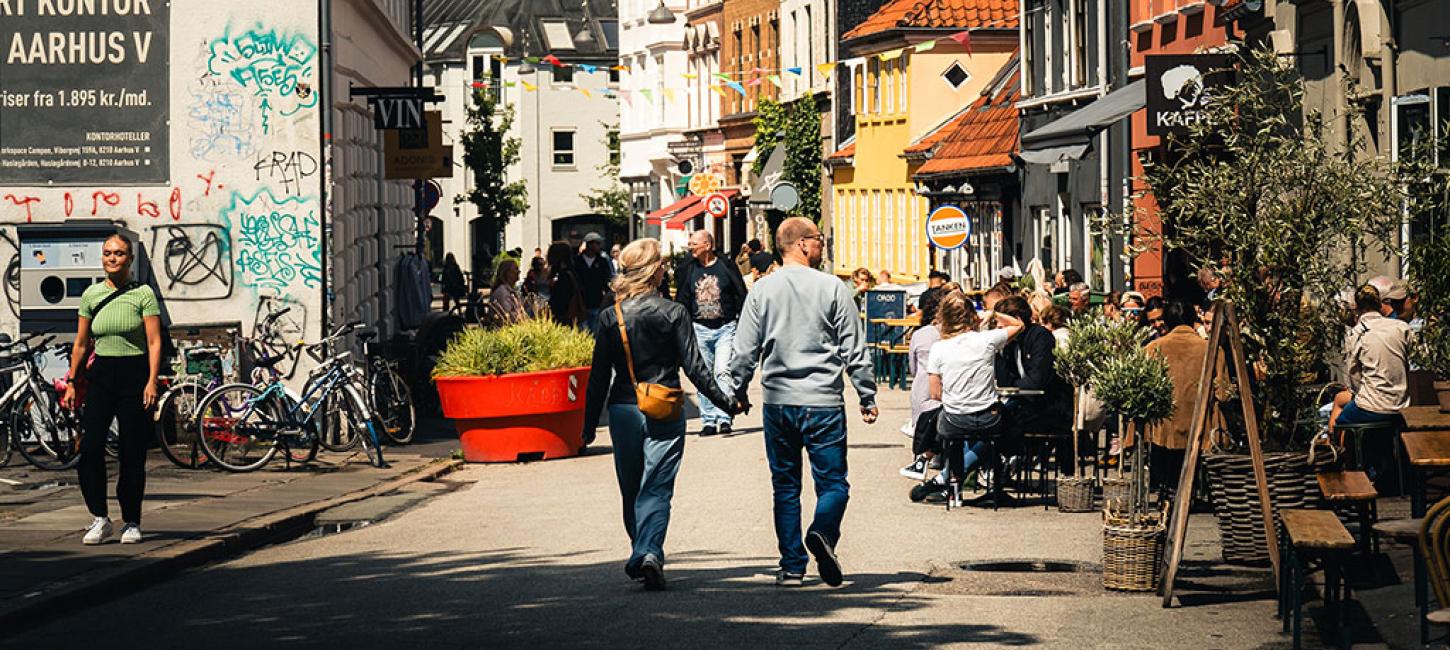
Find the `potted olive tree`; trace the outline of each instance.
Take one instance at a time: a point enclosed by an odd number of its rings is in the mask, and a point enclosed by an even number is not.
[[[1166,527],[1166,502],[1155,509],[1147,500],[1149,473],[1146,428],[1170,418],[1174,411],[1174,389],[1166,359],[1140,348],[1105,359],[1093,376],[1094,391],[1108,409],[1133,424],[1130,433],[1135,435],[1132,447],[1130,489],[1126,503],[1108,504],[1104,530],[1104,586],[1109,589],[1128,591],[1154,591],[1157,587]]]
[[[1418,294],[1417,313],[1426,319],[1411,351],[1411,360],[1418,366],[1434,375],[1440,412],[1450,413],[1450,224],[1435,231],[1430,238],[1411,247],[1409,257],[1410,279]]]
[[[1141,347],[1147,335],[1146,329],[1134,321],[1126,319],[1111,321],[1099,315],[1089,318],[1078,318],[1071,322],[1067,346],[1054,355],[1054,366],[1057,374],[1074,387],[1075,403],[1073,433],[1074,459],[1080,459],[1079,443],[1087,422],[1086,415],[1092,405],[1100,403],[1092,392],[1094,377],[1104,362],[1108,359],[1126,354]],[[1076,463],[1077,469],[1074,476],[1060,476],[1058,480],[1058,505],[1061,512],[1086,512],[1092,510],[1096,480],[1091,476],[1086,476],[1081,463]],[[1104,503],[1110,502],[1125,482],[1108,478],[1104,485]]]
[[[508,462],[576,456],[582,447],[583,411],[594,341],[588,333],[540,317],[494,329],[470,329],[461,333],[445,348],[432,372],[444,415],[453,420],[460,437],[465,460],[472,462]]]

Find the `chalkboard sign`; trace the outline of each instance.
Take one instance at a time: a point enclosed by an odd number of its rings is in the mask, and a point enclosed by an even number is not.
[[[899,339],[901,335],[891,336],[893,328],[870,322],[877,319],[897,319],[906,318],[908,301],[906,291],[894,290],[873,290],[867,292],[864,303],[867,321],[867,343],[886,342],[895,342],[891,339]]]

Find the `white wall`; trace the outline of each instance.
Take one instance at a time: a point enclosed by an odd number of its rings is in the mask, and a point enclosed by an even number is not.
[[[835,3],[824,0],[783,0],[781,4],[780,47],[781,68],[802,67],[802,75],[780,72],[784,86],[781,92],[781,101],[792,101],[809,91],[822,92],[830,91],[829,81],[815,69],[815,65],[836,60],[837,42],[831,34],[833,30]]]

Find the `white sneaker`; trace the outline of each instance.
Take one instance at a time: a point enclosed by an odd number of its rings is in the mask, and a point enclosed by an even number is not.
[[[139,525],[135,524],[126,523],[123,527],[120,540],[121,544],[133,544],[142,542],[143,538]]]
[[[925,473],[928,462],[926,458],[918,455],[914,461],[900,470],[900,474],[905,477],[912,480],[921,481],[925,479]]]
[[[97,545],[102,543],[108,539],[113,533],[113,528],[111,522],[108,518],[100,517],[96,517],[88,528],[83,538],[83,543],[87,545]]]

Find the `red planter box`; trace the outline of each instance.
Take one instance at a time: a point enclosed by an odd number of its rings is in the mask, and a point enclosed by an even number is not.
[[[469,462],[512,462],[577,456],[582,446],[582,430],[586,388],[591,368],[582,367],[551,371],[484,377],[440,377],[435,380],[444,416],[453,420],[459,433],[465,460]]]

